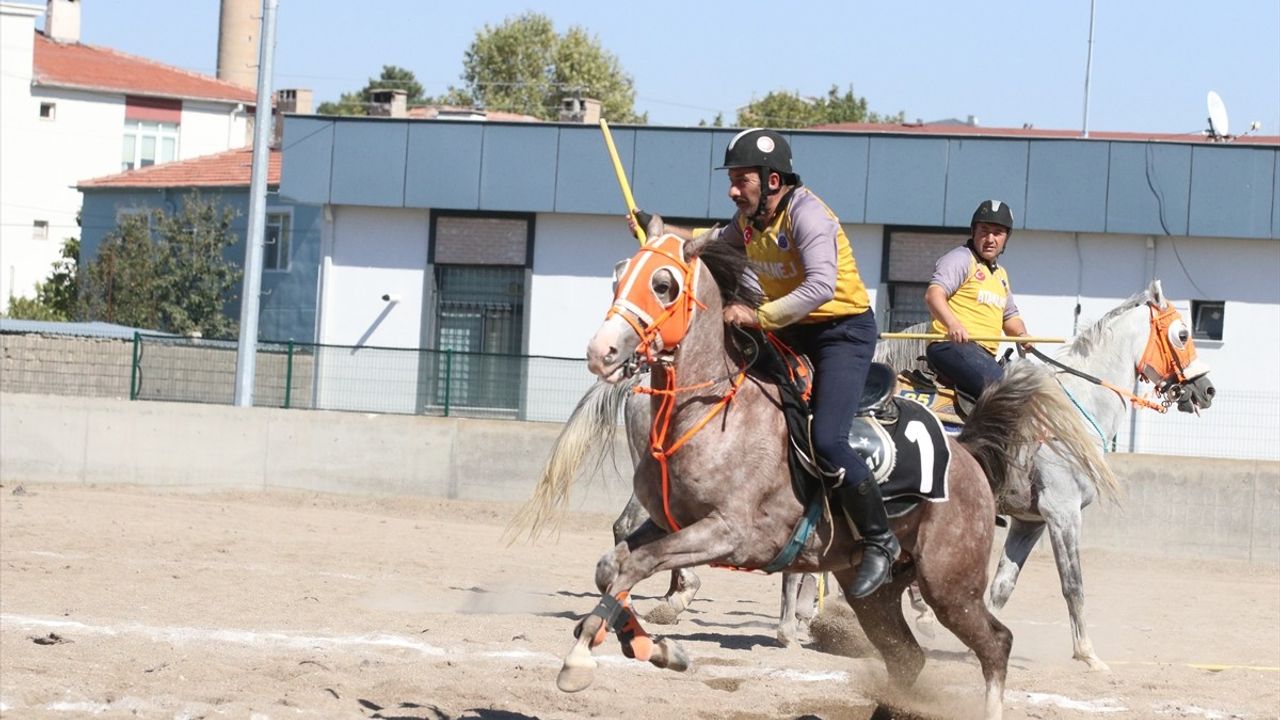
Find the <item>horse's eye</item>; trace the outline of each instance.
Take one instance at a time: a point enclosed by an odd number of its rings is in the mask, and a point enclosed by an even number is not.
[[[1184,329],[1180,331],[1178,336],[1180,341],[1184,343],[1188,340],[1189,334],[1187,330]]]
[[[667,295],[670,290],[670,285],[667,281],[659,279],[654,282],[654,289],[657,294],[661,296]]]

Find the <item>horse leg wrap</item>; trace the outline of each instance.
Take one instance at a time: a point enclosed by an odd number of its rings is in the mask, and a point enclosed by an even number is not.
[[[603,642],[610,627],[621,628],[620,619],[624,612],[629,612],[614,596],[605,595],[588,616],[596,616],[602,619],[603,623],[590,642],[590,647],[595,648]],[[619,594],[625,602],[626,593]]]
[[[615,627],[625,656],[647,662],[652,656],[655,644],[649,635],[641,626],[638,619],[629,607],[625,607],[621,625]]]

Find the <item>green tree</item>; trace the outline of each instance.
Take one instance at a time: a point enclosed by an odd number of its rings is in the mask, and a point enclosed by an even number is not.
[[[325,102],[318,105],[316,113],[324,115],[367,115],[369,106],[373,101],[374,92],[381,89],[402,89],[406,91],[408,105],[422,104],[425,99],[423,86],[416,80],[416,76],[412,71],[393,65],[384,65],[378,78],[370,78],[363,89],[355,92],[343,93],[337,102]]]
[[[227,303],[233,299],[243,271],[224,257],[228,248],[240,239],[230,230],[235,211],[217,201],[193,193],[184,197],[180,211],[172,214],[157,210],[127,215],[101,245],[98,256],[85,266],[81,280],[83,316],[92,319],[186,335],[198,332],[206,338],[233,338],[239,324],[225,313]]]
[[[893,115],[883,115],[869,111],[866,98],[854,95],[851,85],[843,93],[833,84],[824,98],[805,98],[794,92],[775,91],[741,109],[738,113],[738,125],[744,127],[802,128],[825,124],[844,123],[900,123],[905,119],[905,113],[901,111]]]
[[[540,13],[527,12],[505,20],[495,28],[485,24],[465,53],[463,63],[464,88],[450,88],[449,95],[455,99],[468,99],[475,105],[497,110],[523,113],[546,120],[558,119],[561,99],[568,94],[600,99],[604,116],[614,122],[646,122],[648,117],[634,112],[635,91],[632,78],[623,70],[617,57],[602,48],[597,38],[581,27],[573,26],[562,35],[557,33],[550,18]]]
[[[36,286],[35,298],[11,297],[7,315],[11,318],[56,321],[69,321],[78,318],[78,294],[77,265],[79,254],[79,238],[66,238],[61,249],[61,258],[52,264],[52,272],[47,278]]]

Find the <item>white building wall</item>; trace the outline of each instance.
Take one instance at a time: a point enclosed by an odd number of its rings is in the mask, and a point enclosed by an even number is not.
[[[322,294],[319,312],[318,343],[354,347],[322,348],[317,359],[316,390],[317,407],[328,409],[355,409],[391,412],[414,412],[419,406],[419,353],[378,348],[421,348],[427,275],[428,211],[334,205],[322,255]]]
[[[180,125],[180,137],[179,158],[184,160],[220,152],[229,149],[243,147],[249,145],[247,117],[244,105],[186,100],[183,104]]]
[[[45,279],[59,256],[63,239],[81,235],[75,220],[81,206],[81,195],[74,187],[79,181],[120,173],[125,109],[125,94],[72,90],[32,85],[34,18],[43,13],[43,8],[5,3],[0,4],[0,222],[0,311],[7,310],[9,296],[34,296],[35,285]],[[180,130],[180,158],[185,159],[245,145],[245,114],[232,115],[233,103],[185,101]],[[47,240],[33,240],[33,223],[38,219],[50,223]],[[40,103],[54,103],[54,118],[39,118]]]

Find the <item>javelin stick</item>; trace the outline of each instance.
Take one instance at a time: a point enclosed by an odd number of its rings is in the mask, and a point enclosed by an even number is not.
[[[1007,342],[1019,344],[1026,343],[1066,343],[1067,339],[1054,337],[1016,336],[970,336],[968,340],[987,342]],[[940,333],[881,333],[878,338],[888,340],[946,340],[947,336]]]
[[[600,118],[599,124],[628,212],[634,218],[636,207],[627,178],[613,140],[606,119]],[[643,246],[647,240],[645,229],[639,226],[637,221],[635,232],[636,240]]]

